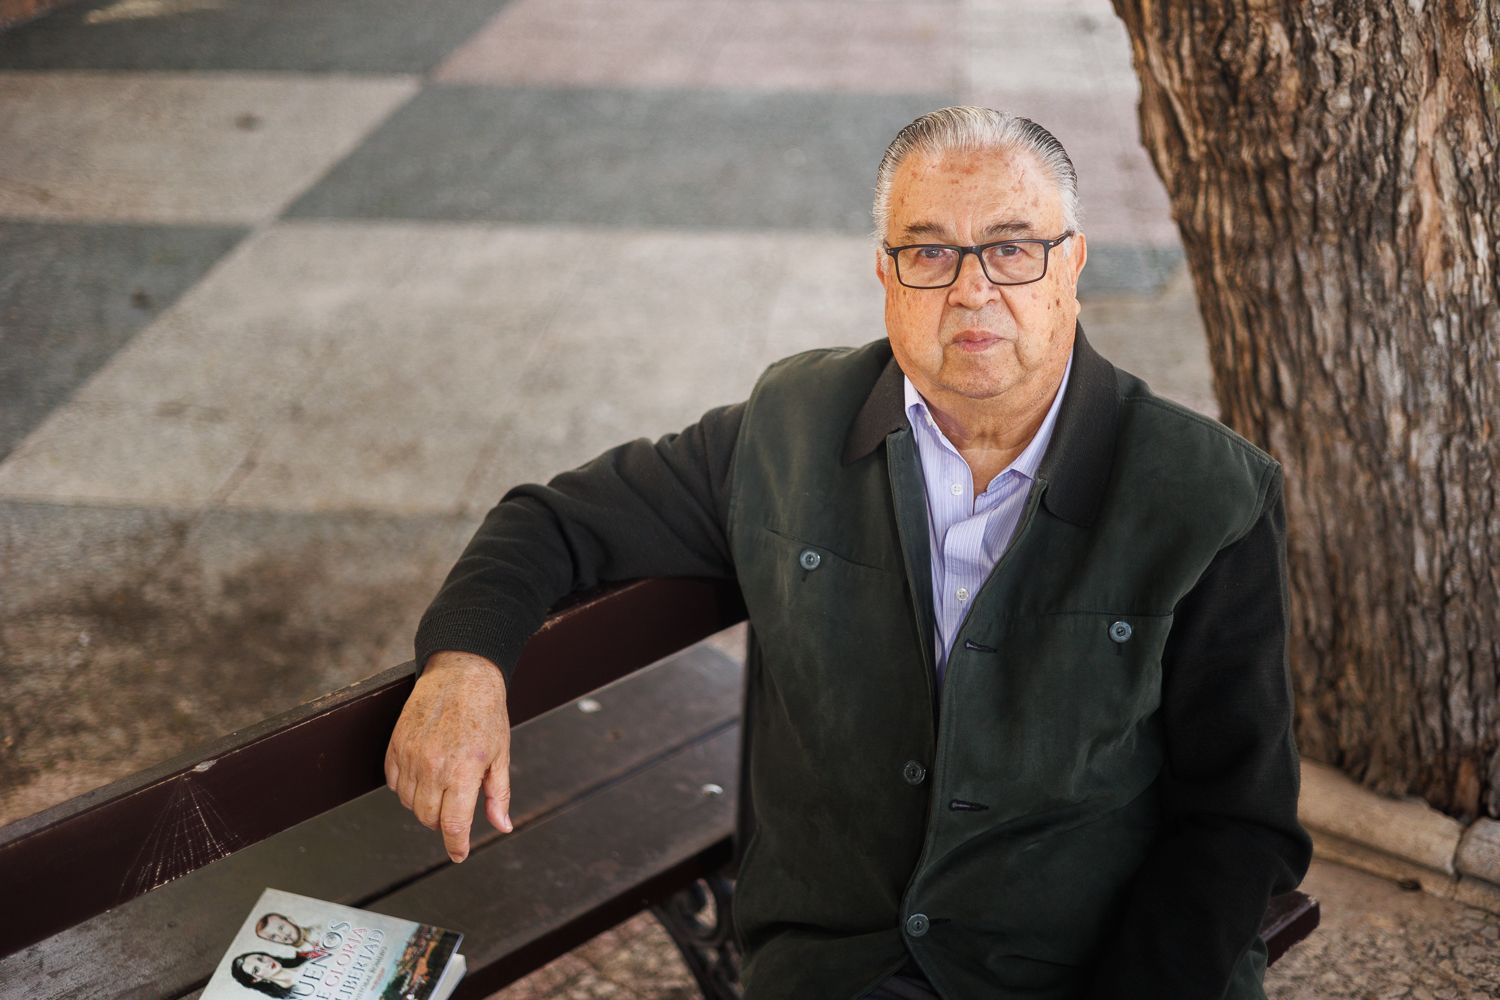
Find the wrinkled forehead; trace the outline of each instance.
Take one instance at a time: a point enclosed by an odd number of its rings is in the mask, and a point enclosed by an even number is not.
[[[914,152],[901,163],[892,181],[889,224],[893,234],[936,235],[935,229],[976,226],[998,238],[1026,235],[1053,237],[1061,232],[1065,215],[1061,190],[1034,154],[1024,148],[935,154]]]

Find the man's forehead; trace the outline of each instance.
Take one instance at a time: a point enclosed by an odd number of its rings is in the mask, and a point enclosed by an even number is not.
[[[981,219],[974,235],[985,241],[1032,237],[1049,228],[1032,219],[1024,217],[998,217],[993,219]],[[954,231],[954,225],[934,217],[907,221],[898,224],[897,229],[902,236],[909,238],[948,238]]]
[[[992,239],[1045,234],[1050,237],[1064,217],[1061,191],[1031,151],[1011,149],[939,154],[912,153],[900,166],[893,181],[889,216],[892,233],[916,237],[941,235],[962,221]]]

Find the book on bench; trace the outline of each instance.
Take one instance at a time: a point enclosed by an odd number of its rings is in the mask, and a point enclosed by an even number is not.
[[[463,936],[458,932],[268,888],[247,917],[204,990],[201,1000],[253,1000],[258,996],[315,1000],[447,1000],[466,970],[463,956],[456,952]]]

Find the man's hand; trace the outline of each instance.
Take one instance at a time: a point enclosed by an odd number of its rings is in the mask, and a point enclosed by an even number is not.
[[[433,654],[403,709],[384,758],[387,784],[425,827],[440,830],[451,860],[461,863],[469,854],[469,832],[481,784],[487,797],[486,817],[501,832],[510,832],[510,732],[503,675],[493,662],[474,654],[446,651]]]

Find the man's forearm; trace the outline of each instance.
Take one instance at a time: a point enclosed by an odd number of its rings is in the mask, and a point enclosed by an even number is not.
[[[732,572],[725,532],[731,460],[743,407],[738,405],[710,410],[696,425],[654,443],[643,440],[627,443],[546,484],[517,487],[489,512],[423,617],[415,641],[418,669],[434,651],[448,649],[478,654],[498,664],[508,679],[523,646],[553,605],[568,593],[604,582],[644,576],[721,576]]]

